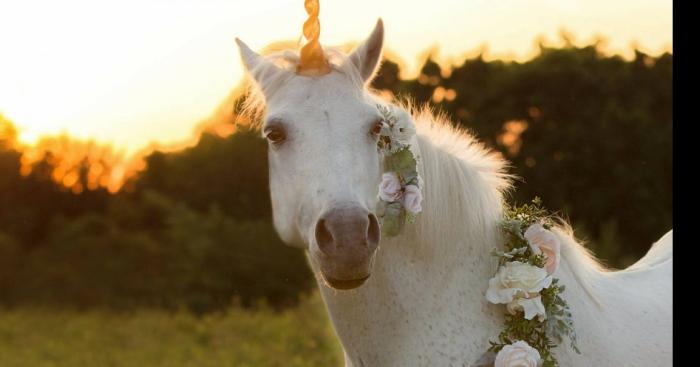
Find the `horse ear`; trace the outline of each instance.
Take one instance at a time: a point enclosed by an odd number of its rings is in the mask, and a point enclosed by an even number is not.
[[[284,72],[285,71],[249,48],[244,42],[237,38],[235,39],[238,46],[243,63],[247,71],[262,90],[264,94],[268,94],[271,80],[274,80],[277,74]]]
[[[380,17],[377,22],[375,27],[368,39],[350,54],[349,59],[359,71],[362,78],[365,82],[370,82],[378,68],[381,58],[383,45],[384,33],[383,21]]]

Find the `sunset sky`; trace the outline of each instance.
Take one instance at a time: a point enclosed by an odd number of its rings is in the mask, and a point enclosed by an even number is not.
[[[199,122],[208,117],[239,82],[243,72],[234,38],[239,37],[256,50],[275,40],[298,40],[306,16],[302,0],[250,1],[227,0],[120,0],[14,1],[0,1],[0,113],[18,125],[21,141],[31,144],[41,135],[67,133],[75,137],[111,143],[128,154],[155,142],[166,144],[187,140]],[[384,18],[386,30],[385,46],[400,58],[407,77],[415,75],[421,57],[434,48],[439,60],[446,65],[485,49],[487,58],[527,59],[533,55],[535,38],[542,37],[557,45],[560,28],[574,35],[577,44],[586,44],[599,35],[607,39],[606,50],[630,56],[633,45],[653,55],[672,50],[672,2],[668,0],[454,0],[412,1],[400,0],[321,0],[321,43],[327,46],[361,40],[369,34],[378,17]]]

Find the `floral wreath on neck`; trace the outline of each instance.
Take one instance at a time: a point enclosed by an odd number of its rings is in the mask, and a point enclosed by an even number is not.
[[[490,303],[506,305],[506,312],[503,329],[498,336],[498,342],[490,341],[490,347],[473,366],[513,367],[517,366],[538,367],[553,367],[559,365],[551,350],[567,336],[574,351],[580,354],[568,304],[560,296],[565,289],[553,275],[557,270],[560,259],[560,240],[550,229],[553,225],[553,218],[541,205],[541,200],[536,197],[531,203],[520,206],[506,206],[501,224],[505,251],[495,250],[491,253],[499,259],[497,274],[489,280],[486,298]],[[412,118],[408,112],[397,107],[378,104],[377,108],[382,116],[383,122],[377,146],[384,159],[384,168],[378,195],[380,199],[378,213],[383,234],[390,237],[398,235],[406,222],[413,223],[421,211],[423,181],[417,171],[419,157],[414,148],[416,131]]]

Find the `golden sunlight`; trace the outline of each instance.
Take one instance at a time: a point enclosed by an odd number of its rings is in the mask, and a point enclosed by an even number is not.
[[[0,112],[18,127],[18,140],[24,144],[37,145],[44,136],[66,134],[75,138],[114,145],[114,156],[130,156],[150,146],[186,142],[238,84],[243,73],[233,38],[239,37],[257,50],[277,40],[300,40],[303,21],[307,19],[303,0],[263,1],[184,0],[180,1],[49,1],[29,0],[2,3],[0,29]],[[359,40],[368,35],[378,17],[383,17],[386,28],[386,46],[402,65],[403,76],[413,76],[429,52],[443,64],[460,61],[467,54],[483,51],[485,58],[527,59],[536,51],[534,40],[556,40],[563,26],[583,43],[605,36],[605,50],[630,56],[633,45],[650,54],[658,54],[672,49],[672,2],[667,0],[633,1],[572,0],[568,1],[543,0],[523,1],[447,0],[423,2],[357,0],[352,2],[321,1],[321,44],[335,45]],[[435,90],[434,100],[454,100],[454,90]]]

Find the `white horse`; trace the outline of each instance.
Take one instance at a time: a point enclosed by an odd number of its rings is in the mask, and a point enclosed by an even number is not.
[[[243,61],[254,82],[254,94],[248,102],[264,111],[262,131],[269,141],[270,185],[275,229],[287,244],[305,248],[335,330],[345,351],[345,366],[467,366],[479,359],[502,328],[504,307],[488,303],[484,296],[490,279],[497,269],[497,259],[490,255],[493,249],[502,247],[498,223],[502,215],[503,191],[510,187],[510,176],[504,172],[505,162],[466,133],[450,126],[449,122],[426,111],[412,111],[418,133],[419,171],[424,180],[423,210],[415,224],[407,224],[399,236],[382,240],[375,210],[382,166],[377,149],[378,98],[367,89],[381,58],[383,31],[381,19],[369,38],[349,55],[328,49],[324,51],[331,66],[330,73],[314,76],[298,74],[299,55],[290,51],[262,57],[237,39]],[[561,366],[670,366],[672,358],[672,231],[662,237],[640,261],[623,271],[607,271],[573,238],[571,228],[564,225],[552,229],[561,241],[562,262],[554,276],[567,287],[563,295],[571,307],[581,355],[574,353],[565,342],[553,350]]]

